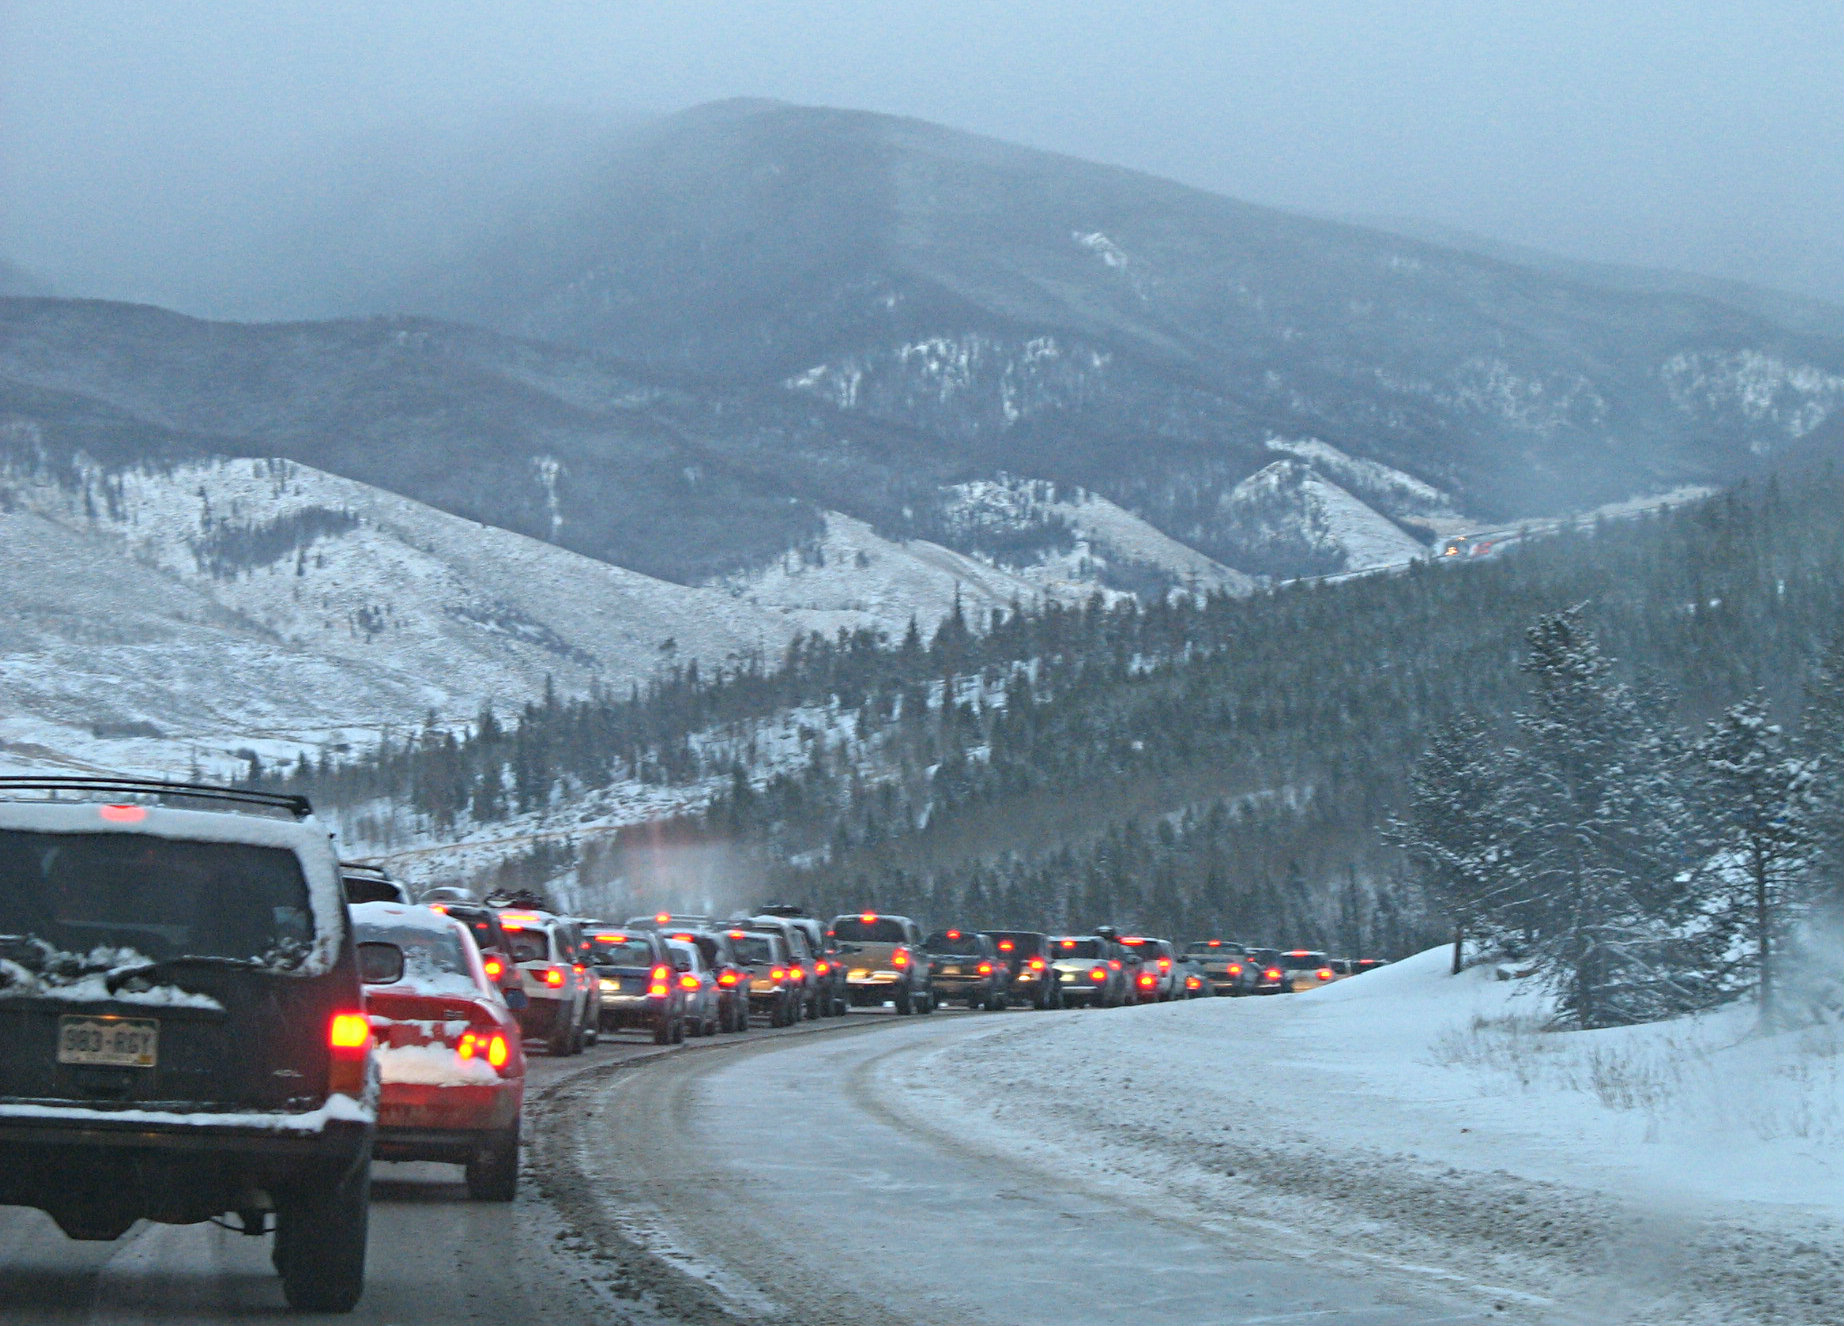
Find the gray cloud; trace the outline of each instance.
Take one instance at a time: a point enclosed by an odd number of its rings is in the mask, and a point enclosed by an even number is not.
[[[541,205],[601,136],[643,115],[737,94],[890,111],[1166,175],[1241,198],[1325,214],[1414,216],[1573,256],[1701,271],[1844,300],[1844,12],[1831,0],[1727,4],[1704,0],[1547,1],[1542,5],[1334,0],[1295,3],[894,1],[469,4],[459,0],[267,0],[260,5],[181,0],[134,6],[78,0],[0,0],[0,253],[75,293],[137,298],[234,317],[333,312],[401,261],[455,253],[506,209]]]

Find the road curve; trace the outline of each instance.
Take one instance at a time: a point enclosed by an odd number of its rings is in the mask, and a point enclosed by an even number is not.
[[[1032,1014],[940,1016],[823,1037],[738,1047],[733,1053],[676,1057],[604,1079],[578,1078],[559,1089],[538,1170],[565,1220],[618,1265],[620,1282],[660,1318],[717,1322],[871,1323],[1068,1321],[1088,1324],[1168,1322],[1388,1324],[1503,1321],[1489,1298],[1407,1270],[1388,1271],[1255,1221],[1205,1227],[1184,1213],[1034,1166],[1027,1157],[967,1143],[921,1113],[900,1085],[904,1061]]]

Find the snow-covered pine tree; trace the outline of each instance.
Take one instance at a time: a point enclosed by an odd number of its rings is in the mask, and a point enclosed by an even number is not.
[[[1782,956],[1807,902],[1810,866],[1812,777],[1810,760],[1795,750],[1780,727],[1770,722],[1764,697],[1759,692],[1731,707],[1712,725],[1698,747],[1707,784],[1711,825],[1717,835],[1717,855],[1700,875],[1711,883],[1706,893],[1713,938],[1742,937],[1739,948],[1722,947],[1733,956],[1721,964],[1724,984],[1750,980],[1755,985],[1763,1021],[1773,1020]]]
[[[1465,712],[1437,728],[1411,774],[1407,812],[1388,827],[1388,836],[1409,857],[1430,910],[1451,920],[1454,935],[1453,972],[1461,970],[1466,938],[1491,940],[1500,937],[1499,908],[1507,881],[1502,868],[1505,851],[1502,812],[1504,753],[1478,716]]]
[[[1813,902],[1821,924],[1836,934],[1844,934],[1844,632],[1835,638],[1807,681],[1800,745],[1812,773],[1809,822],[1812,836]]]
[[[1563,1016],[1580,1026],[1595,1027],[1651,1020],[1708,1003],[1712,995],[1686,934],[1694,930],[1695,898],[1679,881],[1696,860],[1698,831],[1683,743],[1620,683],[1578,608],[1544,616],[1526,633],[1532,651],[1521,666],[1531,682],[1533,706],[1516,718],[1523,749],[1507,766],[1505,794],[1505,868],[1527,905],[1538,968],[1557,991]]]

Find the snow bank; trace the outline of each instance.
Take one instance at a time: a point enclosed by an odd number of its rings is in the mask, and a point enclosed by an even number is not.
[[[1490,965],[1450,976],[1446,947],[1304,995],[1015,1017],[914,1060],[895,1074],[890,1099],[925,1125],[1115,1185],[1204,1221],[1250,1215],[1337,1235],[1378,1258],[1438,1265],[1545,1298],[1631,1293],[1644,1309],[1606,1299],[1604,1321],[1828,1321],[1820,1304],[1844,1301],[1844,1050],[1837,1029],[1758,1033],[1752,1009],[1741,1005],[1679,1022],[1583,1033],[1545,1031],[1550,1001],[1529,979],[1500,980]]]

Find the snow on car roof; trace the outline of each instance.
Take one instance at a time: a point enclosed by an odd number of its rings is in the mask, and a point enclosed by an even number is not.
[[[302,974],[319,974],[332,966],[345,932],[346,905],[340,867],[328,830],[311,816],[301,820],[284,820],[248,814],[190,810],[148,805],[117,806],[98,802],[0,801],[0,830],[48,833],[110,833],[193,842],[216,842],[275,848],[293,852],[303,869],[315,924],[316,944],[296,971]]]
[[[349,909],[355,923],[386,927],[400,927],[426,930],[435,933],[447,933],[463,925],[458,920],[425,906],[383,901],[354,904]]]

